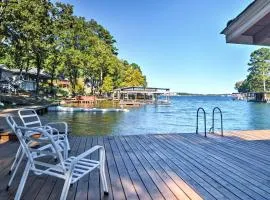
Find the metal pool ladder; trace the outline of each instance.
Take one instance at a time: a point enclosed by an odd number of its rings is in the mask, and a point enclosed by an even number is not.
[[[221,136],[223,136],[223,117],[221,109],[219,107],[215,107],[212,112],[212,126],[209,130],[209,134],[210,133],[214,134],[215,132],[214,133],[215,125],[215,113],[216,109],[220,114],[220,118],[221,130]]]
[[[203,112],[204,118],[204,136],[207,137],[206,134],[206,114],[205,110],[201,107],[200,106],[197,110],[196,126],[196,134],[198,134],[198,123],[199,111],[201,110]]]

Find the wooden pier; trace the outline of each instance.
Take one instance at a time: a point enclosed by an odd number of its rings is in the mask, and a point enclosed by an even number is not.
[[[109,196],[104,196],[101,192],[98,172],[94,171],[74,185],[69,192],[68,199],[84,200],[91,199],[140,199],[145,200],[152,199],[156,200],[163,199],[171,200],[176,199],[247,199],[270,199],[270,131],[238,131],[225,133],[225,137],[210,134],[207,138],[192,133],[188,134],[167,134],[124,136],[70,137],[72,149],[71,155],[76,155],[97,144],[105,146],[107,159],[106,170],[109,186]],[[49,200],[58,200],[63,186],[63,181],[50,176],[38,176],[31,174],[25,186],[22,199]],[[8,172],[15,153],[18,147],[18,142],[8,142],[0,145],[0,200],[13,199],[22,173],[23,167],[9,191],[4,190],[9,178]],[[98,154],[93,154],[91,158],[97,158]]]

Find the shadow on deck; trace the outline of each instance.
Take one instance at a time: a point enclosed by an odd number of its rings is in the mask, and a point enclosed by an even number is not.
[[[140,199],[144,200],[151,199],[166,199],[170,200],[177,199],[270,199],[270,132],[264,131],[255,133],[245,132],[241,134],[233,132],[226,133],[227,137],[211,136],[207,138],[194,134],[170,134],[148,135],[92,137],[70,137],[72,149],[71,155],[76,155],[97,144],[105,146],[107,159],[106,171],[109,185],[109,196],[103,196],[100,187],[98,172],[94,171],[75,184],[70,190],[68,199],[84,200],[89,199]],[[22,200],[36,199],[53,200],[59,199],[63,184],[62,180],[47,176],[37,176],[31,174],[25,186]],[[0,200],[13,199],[24,167],[20,167],[20,175],[17,176],[13,185],[9,191],[5,190],[9,177],[8,172],[15,153],[18,147],[18,142],[8,142],[0,145]],[[98,157],[94,153],[92,158]]]

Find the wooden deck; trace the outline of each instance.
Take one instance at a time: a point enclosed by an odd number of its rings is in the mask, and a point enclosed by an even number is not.
[[[225,137],[211,136],[207,138],[194,134],[169,134],[125,136],[87,137],[70,137],[72,149],[71,154],[76,155],[97,144],[104,145],[106,149],[107,162],[106,169],[109,185],[109,196],[105,196],[101,193],[98,172],[94,171],[74,185],[69,192],[68,199],[84,200],[89,199],[140,199],[145,200],[152,199],[156,200],[163,199],[241,199],[245,200],[252,199],[270,199],[270,131],[245,131],[243,132],[227,132]],[[63,181],[49,176],[36,176],[31,174],[24,189],[23,200],[58,200],[63,186]],[[16,178],[14,184],[7,193],[5,189],[9,177],[8,172],[15,153],[18,146],[18,142],[9,142],[0,145],[0,200],[13,199],[17,188],[23,167],[20,168],[20,174]],[[91,158],[97,158],[98,154],[93,154]]]

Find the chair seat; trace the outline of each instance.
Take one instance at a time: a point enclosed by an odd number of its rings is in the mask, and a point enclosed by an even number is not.
[[[77,181],[85,175],[87,174],[96,168],[99,167],[100,164],[99,161],[92,160],[83,158],[84,159],[80,159],[75,166],[74,170],[73,170],[71,183],[75,183]],[[71,162],[75,159],[77,158],[73,156],[71,157],[70,157],[64,161],[64,164],[66,168],[66,170],[69,170],[71,166]],[[62,175],[64,173],[60,172],[54,168],[50,168],[45,171],[47,171],[53,173],[57,173]],[[60,167],[60,164],[56,165]]]

